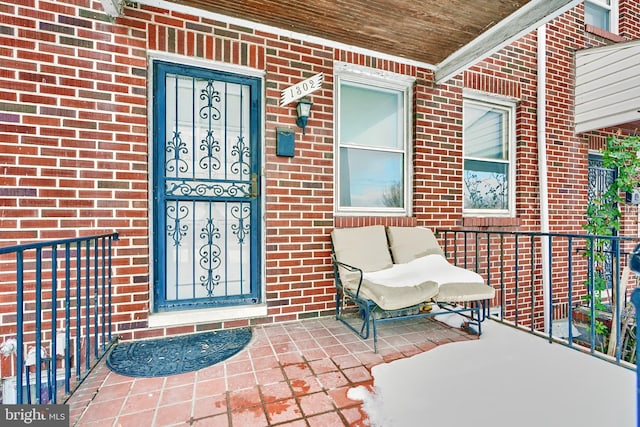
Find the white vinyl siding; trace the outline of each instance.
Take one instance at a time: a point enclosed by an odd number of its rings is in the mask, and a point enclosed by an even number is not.
[[[576,133],[580,133],[607,127],[612,127],[633,121],[640,120],[640,103],[638,96],[640,89],[640,62],[636,59],[640,57],[640,39],[635,41],[620,43],[609,46],[585,49],[576,53],[575,119]]]

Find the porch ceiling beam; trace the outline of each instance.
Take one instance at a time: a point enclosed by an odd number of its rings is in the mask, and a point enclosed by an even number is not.
[[[99,0],[102,5],[104,12],[108,15],[113,18],[120,16],[122,9],[123,4],[123,0]]]
[[[578,5],[583,0],[532,0],[507,18],[498,23],[466,45],[450,55],[436,66],[435,78],[437,83],[442,83],[458,74],[475,63],[491,55],[521,37]]]

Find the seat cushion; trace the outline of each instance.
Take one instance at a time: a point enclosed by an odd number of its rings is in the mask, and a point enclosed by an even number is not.
[[[386,230],[394,263],[405,263],[424,256],[434,254],[445,255],[433,233],[429,228],[421,227],[387,227]]]
[[[434,299],[438,302],[445,302],[449,303],[458,302],[464,302],[488,300],[493,299],[495,295],[495,289],[483,283],[446,283],[439,286],[439,290],[438,294]]]
[[[372,282],[365,279],[359,296],[373,301],[381,308],[385,310],[396,310],[413,306],[425,302],[431,301],[438,293],[438,287],[436,283],[431,281],[425,281],[413,286],[399,287],[392,287]]]
[[[360,291],[360,295],[375,302],[381,308],[385,310],[396,310],[429,301],[438,293],[438,287],[437,283],[431,280],[419,271],[415,270],[420,266],[405,264],[395,264],[390,268],[374,272],[364,273],[362,286]],[[357,283],[355,285],[357,289]]]
[[[452,265],[442,255],[436,254],[432,254],[410,261],[407,265],[413,269],[420,272],[421,276],[437,283],[439,291],[434,300],[438,302],[463,302],[484,300],[493,298],[495,294],[495,289],[485,284],[484,279],[478,274],[473,271]]]

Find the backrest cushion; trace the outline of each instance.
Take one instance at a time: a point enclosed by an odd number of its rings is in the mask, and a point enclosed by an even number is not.
[[[335,255],[337,260],[350,265],[361,269],[365,272],[377,271],[391,267],[393,263],[391,257],[388,246],[387,238],[384,226],[380,225],[370,226],[350,228],[337,228],[332,231],[331,236]]]
[[[405,263],[424,256],[434,254],[439,254],[444,256],[444,252],[440,246],[432,231],[428,228],[424,227],[387,227],[387,233],[390,247],[394,263]]]

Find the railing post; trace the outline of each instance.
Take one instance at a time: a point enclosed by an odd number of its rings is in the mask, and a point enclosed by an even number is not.
[[[621,335],[621,308],[624,303],[624,296],[621,291],[622,289],[626,289],[626,284],[621,283],[621,274],[625,275],[621,268],[620,255],[620,243],[615,235],[612,240],[614,247],[615,264],[613,266],[615,274],[612,285],[613,299],[613,315],[612,328],[615,328],[615,335],[612,330],[609,338],[610,342],[615,337],[615,348],[613,349],[615,352],[616,362],[620,363],[622,350]],[[625,279],[626,281],[628,278],[628,273]],[[612,349],[611,344],[610,345],[609,349]]]
[[[41,404],[41,376],[42,354],[42,298],[42,248],[36,248],[36,275],[35,310],[35,376],[36,374],[35,383],[36,383],[35,396],[36,403]],[[31,395],[30,390],[30,383],[27,375],[27,388],[28,398],[30,399]],[[27,363],[26,370],[31,369]],[[27,358],[29,357],[27,353]]]
[[[549,234],[545,237],[543,237],[543,248],[545,248],[545,244],[546,242],[547,255],[546,264],[543,256],[542,269],[543,267],[543,288],[545,285],[546,280],[546,298],[543,293],[543,308],[546,308],[546,317],[544,320],[544,325],[548,333],[549,338],[549,342],[553,342],[553,261],[553,238],[551,234]],[[545,266],[548,269],[545,271]]]
[[[589,331],[590,335],[590,354],[595,354],[596,336],[596,327],[595,319],[596,321],[595,292],[596,291],[595,284],[595,264],[594,249],[596,243],[593,236],[589,236],[589,259],[588,278],[589,282],[588,287],[588,292],[590,299]]]
[[[93,250],[94,252],[93,256],[94,260],[93,267],[93,277],[94,282],[93,291],[93,320],[94,332],[93,336],[94,342],[93,341],[94,356],[97,360],[99,352],[98,344],[99,340],[99,325],[98,321],[99,317],[99,266],[98,262],[99,258],[98,254],[99,250],[99,245],[98,239],[95,239],[93,246]]]
[[[568,344],[570,348],[573,344],[573,278],[573,237],[569,237],[568,240],[568,274],[567,278],[568,288],[568,308],[567,312],[568,318]]]
[[[88,371],[91,365],[91,323],[90,316],[91,310],[90,306],[91,302],[91,261],[91,248],[89,240],[85,240],[85,302],[84,306],[85,312],[85,326],[86,336],[84,337],[85,347],[85,370]]]
[[[515,290],[514,288],[515,296],[515,300],[518,301],[519,299],[519,287],[520,289],[519,282],[519,247],[518,234],[515,234],[515,240],[514,244],[515,248]],[[519,325],[519,313],[520,311],[518,306],[516,304],[515,315],[515,323]]]
[[[530,325],[530,329],[532,333],[535,329],[535,298],[536,264],[534,260],[535,248],[535,238],[536,236],[532,234],[530,237],[530,251],[531,255],[530,270],[530,296],[531,306]]]
[[[82,246],[81,241],[76,241],[76,254],[75,258],[76,268],[76,279],[75,283],[76,293],[75,298],[76,296],[76,316],[75,349],[74,362],[75,366],[76,380],[80,380],[81,376],[81,339],[82,341],[81,327],[82,305],[81,307],[82,284],[82,276],[81,272],[82,262]]]
[[[117,239],[117,235],[113,238],[109,236],[108,245],[109,252],[108,263],[108,340],[110,344],[112,341],[112,280],[112,241]]]
[[[71,360],[71,355],[72,349],[70,344],[71,342],[71,324],[65,320],[71,318],[71,255],[71,245],[68,241],[64,246],[65,254],[64,253],[65,265],[65,269],[64,290],[65,294],[64,299],[65,318],[64,333],[65,334],[64,349],[65,390],[65,394],[70,394]]]
[[[49,378],[49,385],[51,388],[51,392],[49,396],[50,401],[53,405],[57,403],[57,357],[58,352],[57,343],[57,303],[58,299],[57,292],[57,274],[58,270],[57,255],[58,245],[52,246],[51,261],[52,266],[51,273],[51,308],[51,347],[49,356],[50,358],[51,377],[53,380],[53,384]]]
[[[23,330],[21,326],[24,321],[24,301],[23,297],[24,289],[24,256],[23,251],[17,251],[16,256],[17,279],[16,288],[16,312],[17,325],[18,325],[16,333],[17,345],[16,352],[17,362],[16,360],[17,367],[15,372],[16,378],[16,403],[21,404],[23,403],[23,372],[25,372],[24,367],[24,345],[23,347],[24,337]]]
[[[638,369],[639,364],[638,364],[636,359],[636,426],[640,427],[640,372]],[[638,326],[640,323],[640,287],[633,290],[631,297],[631,301],[635,307],[636,319],[636,334],[637,336]]]

